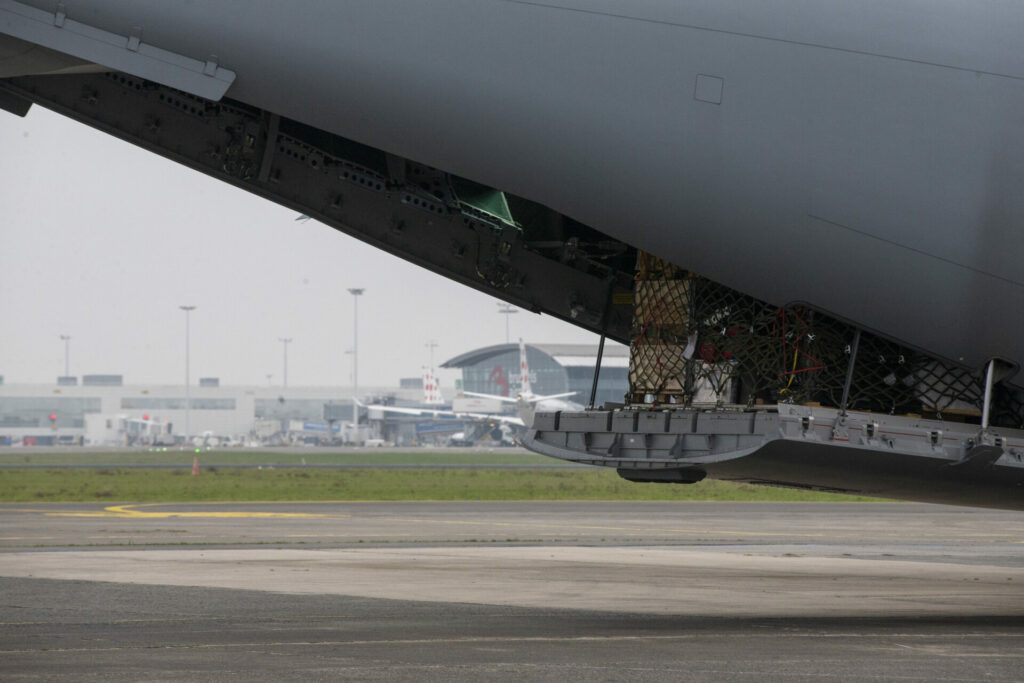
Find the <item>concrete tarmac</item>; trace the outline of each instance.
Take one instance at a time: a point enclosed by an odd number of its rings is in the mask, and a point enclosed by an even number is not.
[[[700,680],[1020,680],[1024,673],[1024,517],[1018,513],[904,504],[536,503],[291,503],[287,504],[0,505],[0,676],[6,679],[59,678],[133,680],[332,678],[407,680],[491,679]]]

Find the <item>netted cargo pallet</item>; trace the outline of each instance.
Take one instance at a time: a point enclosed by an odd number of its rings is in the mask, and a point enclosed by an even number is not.
[[[805,307],[777,307],[642,254],[638,260],[630,364],[630,398],[633,403],[708,404],[805,403],[840,407],[857,328]],[[938,359],[872,334],[860,332],[847,407],[893,414],[921,414],[949,419],[974,420],[980,416],[985,382],[981,373]],[[999,386],[993,396],[993,424],[1018,427],[1024,422],[1024,391]]]
[[[670,403],[677,397],[682,397],[686,390],[683,382],[686,366],[689,325],[688,314],[690,310],[687,288],[691,282],[686,273],[670,264],[640,252],[634,289],[634,309],[629,378],[633,402],[643,402],[643,395],[654,395],[659,402]]]

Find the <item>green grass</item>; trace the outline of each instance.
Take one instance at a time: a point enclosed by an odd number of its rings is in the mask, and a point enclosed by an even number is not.
[[[625,481],[609,470],[491,470],[469,469],[424,470],[310,470],[292,469],[280,470],[204,469],[199,477],[191,476],[190,470],[130,470],[111,468],[94,470],[50,469],[12,469],[0,471],[0,502],[113,502],[124,503],[202,501],[299,501],[336,500],[369,501],[546,500],[709,501],[866,501],[874,499],[706,480],[694,485],[640,484]]]
[[[203,451],[198,454],[201,464],[228,465],[274,465],[297,464],[321,465],[344,464],[375,465],[399,465],[420,464],[443,465],[495,464],[537,465],[569,464],[552,458],[516,449],[495,449],[491,451],[470,450],[455,452],[435,452],[428,450],[413,452],[391,452],[371,450],[355,452],[342,452],[314,448],[298,453],[284,453],[259,449],[222,451]],[[83,451],[34,453],[10,450],[0,451],[0,465],[35,465],[58,466],[80,464],[112,466],[142,464],[176,465],[190,468],[195,452],[169,449],[165,451],[125,450],[110,452]]]

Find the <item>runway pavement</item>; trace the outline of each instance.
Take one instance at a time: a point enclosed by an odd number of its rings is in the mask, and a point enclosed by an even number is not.
[[[269,469],[347,470],[360,469],[388,470],[401,469],[469,469],[492,470],[584,470],[587,466],[576,464],[490,464],[478,463],[456,464],[370,464],[341,463],[337,464],[317,464],[287,463],[271,465]],[[26,469],[51,470],[55,468],[77,470],[108,470],[112,469],[139,470],[153,469],[174,470],[186,469],[189,465],[181,464],[163,464],[159,463],[133,464],[61,464],[57,466],[50,464],[0,464],[0,470],[17,470]],[[267,465],[224,463],[204,463],[203,468],[230,469],[265,469]]]
[[[0,505],[0,676],[6,679],[52,678],[73,671],[75,679],[336,678],[427,680],[471,679],[720,680],[1020,680],[1024,671],[1024,517],[1018,513],[908,504],[558,503],[290,503],[286,504]]]

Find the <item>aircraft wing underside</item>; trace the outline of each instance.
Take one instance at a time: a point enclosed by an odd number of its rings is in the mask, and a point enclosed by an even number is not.
[[[526,309],[550,314],[623,342],[628,342],[634,249],[534,203],[418,163],[412,162],[267,112],[230,100],[215,102],[124,73],[23,77],[0,82],[0,106],[22,114],[33,101],[214,177],[287,206],[393,254]]]
[[[0,0],[0,80],[5,108],[18,112],[33,100],[310,215],[383,248],[512,302],[599,330],[607,313],[610,337],[627,341],[630,313],[625,309],[635,247],[774,305],[804,304],[909,346],[977,370],[994,357],[1018,368],[1024,356],[1024,285],[1021,281],[1024,157],[1023,57],[1016,47],[1024,10],[1014,3],[892,0],[848,4],[790,0],[768,5],[747,0],[640,2],[632,0],[545,0],[531,3],[391,0],[261,6],[259,11],[241,11],[232,3]],[[97,69],[115,73],[123,92],[108,89]]]
[[[285,5],[239,14],[229,6],[102,0],[75,3],[73,16],[40,0],[0,0],[0,108],[22,116],[34,102],[308,216],[412,262],[531,311],[546,313],[633,346],[626,403],[603,410],[539,414],[527,445],[556,457],[613,467],[630,480],[686,482],[706,476],[927,500],[1021,508],[1024,395],[1018,370],[1024,358],[1024,196],[1018,190],[1024,180],[1024,61],[1017,46],[1024,9],[1009,3],[909,2],[822,3],[811,0],[640,3],[624,0],[460,3],[404,0],[316,4],[308,16]]]

